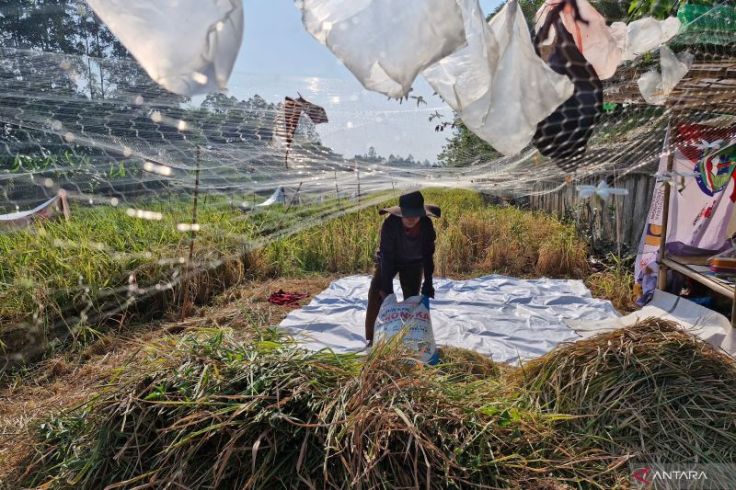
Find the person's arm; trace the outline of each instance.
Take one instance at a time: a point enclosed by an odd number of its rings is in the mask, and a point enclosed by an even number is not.
[[[422,295],[434,298],[433,276],[434,268],[434,261],[433,257],[435,251],[436,233],[430,218],[426,218],[426,222],[422,225],[427,226],[426,234],[424,237],[423,252],[424,283],[421,290]]]
[[[396,274],[396,239],[395,232],[391,224],[391,218],[387,218],[383,223],[380,235],[380,262],[381,276],[380,280],[381,288],[384,297],[393,293],[393,279]]]

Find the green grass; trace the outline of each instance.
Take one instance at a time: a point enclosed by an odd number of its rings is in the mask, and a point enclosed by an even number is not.
[[[47,221],[25,230],[0,235],[0,256],[4,257],[0,271],[0,323],[30,321],[32,312],[42,324],[67,313],[76,311],[88,301],[104,303],[105,297],[115,302],[127,294],[130,274],[134,272],[138,287],[145,289],[171,280],[174,272],[182,268],[179,259],[188,257],[190,233],[177,231],[177,224],[191,222],[191,203],[185,199],[166,202],[141,202],[135,208],[161,213],[162,220],[147,220],[129,217],[126,213],[128,207],[93,207],[73,206],[70,221]],[[253,241],[281,229],[287,229],[307,216],[333,212],[334,203],[292,209],[285,215],[283,205],[255,214],[245,214],[233,208],[222,198],[210,199],[206,205],[201,205],[198,211],[198,221],[202,227],[196,238],[196,263],[203,264],[243,255]]]

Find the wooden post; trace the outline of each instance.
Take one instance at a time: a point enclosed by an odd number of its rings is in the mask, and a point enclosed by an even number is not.
[[[194,246],[196,237],[197,214],[200,173],[201,147],[197,144],[196,149],[196,160],[195,183],[192,214],[192,227],[190,231],[190,242],[188,260],[186,265],[184,277],[182,279],[182,302],[180,320],[183,321],[188,310],[190,299],[187,290],[191,272],[191,266],[193,259]]]
[[[334,171],[335,179],[336,197],[338,203],[340,202],[339,193],[339,189],[338,185],[337,174],[336,170]]]
[[[667,268],[663,261],[666,254],[666,238],[668,225],[670,201],[671,184],[669,180],[664,180],[664,190],[663,211],[660,242],[660,246],[657,261],[659,265],[658,275],[657,288],[663,291],[666,289],[667,275]],[[672,120],[669,121],[667,135],[668,133],[667,149],[668,153],[667,168],[667,172],[671,172],[673,166],[675,149],[674,149],[672,133]]]
[[[614,195],[615,213],[615,220],[617,251],[617,255],[620,260],[621,257],[621,239],[622,233],[621,228],[619,206],[619,197]]]
[[[357,200],[359,204],[361,195],[360,190],[360,181],[358,163],[356,159],[355,164],[355,168],[357,184]]]
[[[736,328],[736,286],[735,284],[734,292],[734,296],[732,304],[731,323],[732,328]]]

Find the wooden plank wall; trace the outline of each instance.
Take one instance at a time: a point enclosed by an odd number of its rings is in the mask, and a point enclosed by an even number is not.
[[[526,203],[531,209],[544,211],[563,219],[575,221],[583,229],[593,229],[595,239],[614,243],[618,241],[630,251],[636,251],[646,222],[656,177],[648,174],[629,174],[613,182],[609,181],[609,186],[628,189],[628,196],[611,196],[606,203],[598,198],[581,199],[574,185],[597,185],[601,178],[593,177],[567,185],[560,190],[549,192],[560,185],[556,183],[541,183],[536,185]]]

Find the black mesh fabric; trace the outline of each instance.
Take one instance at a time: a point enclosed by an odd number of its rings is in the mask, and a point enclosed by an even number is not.
[[[550,67],[558,73],[568,76],[574,84],[574,93],[549,116],[538,124],[533,143],[542,155],[552,158],[559,167],[566,171],[574,171],[580,162],[580,157],[585,151],[594,128],[602,113],[603,95],[602,84],[593,67],[587,61],[577,47],[571,35],[565,28],[556,12],[551,12],[557,17],[554,21],[556,35],[550,56],[547,61]],[[542,36],[538,35],[535,42],[539,52]]]

